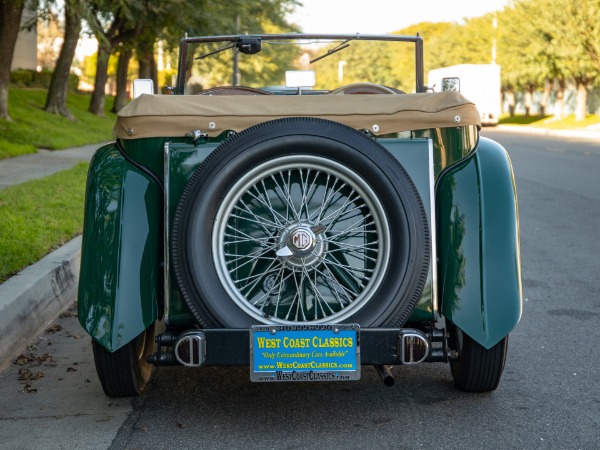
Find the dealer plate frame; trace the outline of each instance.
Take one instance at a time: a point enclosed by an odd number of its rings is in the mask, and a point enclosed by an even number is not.
[[[250,379],[254,382],[322,381],[348,381],[359,380],[361,376],[360,343],[360,328],[358,324],[285,325],[255,325],[250,327]]]

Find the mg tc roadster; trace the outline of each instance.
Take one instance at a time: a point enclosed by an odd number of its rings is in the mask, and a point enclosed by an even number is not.
[[[105,393],[114,397],[138,395],[146,386],[154,366],[248,366],[248,377],[255,382],[357,380],[362,366],[373,365],[388,386],[395,382],[389,367],[435,362],[448,364],[457,389],[473,392],[493,391],[498,386],[505,364],[508,335],[520,319],[522,303],[518,213],[514,178],[507,152],[498,143],[480,136],[480,117],[475,105],[456,91],[425,86],[421,36],[280,34],[187,37],[181,41],[178,72],[170,95],[157,95],[140,79],[134,88],[147,90],[119,112],[114,129],[115,141],[98,149],[90,165],[87,186],[78,305],[80,323],[90,333],[97,372]]]

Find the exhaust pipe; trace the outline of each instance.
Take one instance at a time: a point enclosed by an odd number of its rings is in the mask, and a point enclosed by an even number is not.
[[[395,383],[395,379],[389,368],[391,366],[383,365],[374,365],[374,366],[381,378],[383,382],[386,387],[392,387]]]

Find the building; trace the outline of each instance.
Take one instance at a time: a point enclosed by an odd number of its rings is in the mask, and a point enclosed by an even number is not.
[[[37,68],[37,31],[35,25],[30,31],[26,30],[20,30],[16,43],[13,58],[11,66],[11,70],[23,69],[36,70]],[[31,22],[36,16],[36,12],[31,10],[25,9],[22,16],[21,25]]]

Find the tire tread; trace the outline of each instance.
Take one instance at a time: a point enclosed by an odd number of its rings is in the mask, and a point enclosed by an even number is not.
[[[451,362],[451,367],[452,373],[456,387],[461,390],[467,392],[487,392],[495,390],[498,386],[505,366],[506,356],[508,341],[508,336],[504,337],[501,341],[489,349],[487,349],[476,342],[466,335],[464,335],[463,351],[458,360]]]
[[[110,352],[93,339],[92,346],[96,371],[104,392],[107,396],[116,398],[125,397],[132,397],[141,394],[147,384],[151,375],[151,371],[144,374],[139,364],[148,364],[138,362],[136,351],[136,341],[141,338],[145,340],[145,332],[139,336],[114,352]],[[152,326],[146,331],[152,334],[149,340],[153,340],[154,334],[154,326]]]

